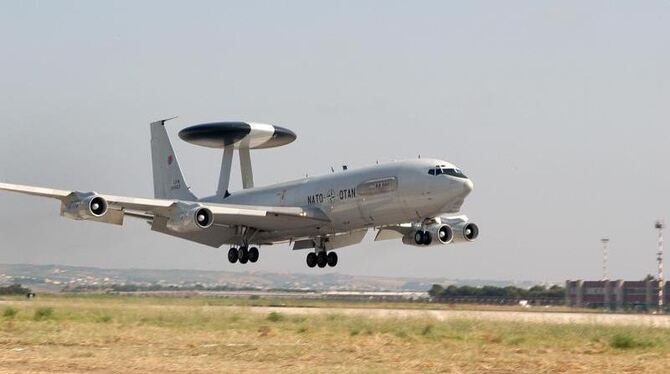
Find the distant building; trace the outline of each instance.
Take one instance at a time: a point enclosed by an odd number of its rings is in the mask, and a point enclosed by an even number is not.
[[[566,306],[575,307],[582,307],[605,308],[615,310],[629,309],[648,310],[653,310],[657,308],[658,304],[658,280],[634,281],[613,280],[599,281],[588,281],[578,280],[574,281],[568,280],[566,284],[565,302]],[[664,304],[666,307],[670,301],[670,296],[667,291],[670,290],[670,281],[664,284]]]

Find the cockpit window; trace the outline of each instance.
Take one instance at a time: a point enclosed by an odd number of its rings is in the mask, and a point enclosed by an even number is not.
[[[435,167],[437,168],[429,169],[428,173],[435,176],[444,174],[455,177],[462,178],[467,178],[465,174],[459,169],[455,168],[454,168]]]
[[[454,168],[452,169],[442,169],[443,173],[448,175],[460,178],[467,178],[465,174],[459,169]]]

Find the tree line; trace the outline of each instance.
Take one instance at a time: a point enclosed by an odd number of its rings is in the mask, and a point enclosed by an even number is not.
[[[435,284],[428,292],[431,297],[436,298],[471,297],[495,297],[509,299],[536,299],[565,298],[565,288],[557,285],[554,285],[548,288],[542,285],[537,285],[528,289],[511,286],[502,287],[488,286],[479,287],[467,286],[458,286],[452,285],[445,287]]]
[[[12,284],[12,285],[0,287],[0,295],[26,295],[32,293],[32,289],[26,288],[19,284]]]

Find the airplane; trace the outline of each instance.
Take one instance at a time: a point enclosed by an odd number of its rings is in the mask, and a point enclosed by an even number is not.
[[[254,187],[250,150],[277,147],[293,142],[298,136],[284,127],[248,122],[218,122],[196,125],[181,130],[178,135],[182,140],[201,146],[224,149],[218,188],[215,195],[199,199],[192,193],[183,176],[165,127],[166,119],[150,123],[154,194],[154,199],[100,194],[96,192],[69,191],[13,184],[0,183],[0,190],[4,190],[57,199],[61,202],[61,216],[71,219],[122,225],[126,216],[147,221],[154,231],[217,248],[229,245],[228,258],[230,263],[256,263],[259,258],[259,247],[288,242],[293,250],[310,250],[306,257],[307,267],[335,267],[339,261],[335,249],[360,244],[369,230],[377,230],[375,241],[398,239],[404,244],[421,247],[473,241],[478,238],[479,228],[464,215],[459,214],[462,204],[473,189],[473,183],[456,165],[437,159],[416,159],[386,163],[354,169],[343,166],[342,171],[261,187]],[[228,191],[234,150],[239,152],[243,189],[232,193]]]

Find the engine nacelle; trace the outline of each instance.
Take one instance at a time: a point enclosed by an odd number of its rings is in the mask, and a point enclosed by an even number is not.
[[[108,204],[106,200],[100,196],[94,193],[74,193],[62,202],[61,213],[64,217],[77,220],[90,220],[99,219],[106,215],[108,211]]]
[[[435,242],[435,240],[441,244],[448,244],[452,241],[454,236],[453,229],[449,225],[443,224],[441,225],[435,225],[428,231],[432,233],[432,238]]]
[[[210,209],[203,207],[198,204],[191,204],[177,203],[171,207],[171,213],[166,225],[167,228],[173,231],[181,233],[193,232],[209,228],[214,223],[214,216]]]
[[[407,235],[403,236],[402,241],[404,244],[418,246],[422,246],[444,244],[448,244],[453,240],[454,236],[453,230],[449,225],[443,224],[433,224],[425,228],[425,231],[420,230],[414,231]]]
[[[474,223],[464,222],[453,226],[454,234],[453,242],[469,242],[473,241],[477,239],[479,235],[479,230],[478,226]]]

